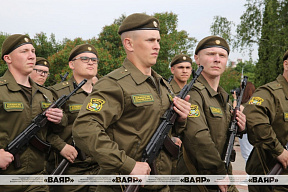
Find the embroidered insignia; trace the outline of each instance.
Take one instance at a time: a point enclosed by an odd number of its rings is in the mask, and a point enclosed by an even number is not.
[[[263,103],[261,102],[265,102],[263,101],[265,100],[260,97],[252,97],[252,100],[251,98],[248,104],[262,105],[261,104]]]
[[[288,112],[284,112],[284,120],[287,121],[288,121]]]
[[[51,104],[52,103],[42,102],[41,101],[41,105],[42,109],[47,109]]]
[[[22,102],[3,102],[4,106],[5,111],[6,110],[19,109],[24,109],[24,106]]]
[[[83,104],[75,104],[73,105],[69,105],[69,110],[70,112],[75,111],[79,111],[81,109],[82,105]]]
[[[223,115],[221,108],[213,107],[210,106],[211,113],[214,114],[218,114]]]
[[[138,95],[134,95],[130,96],[132,97],[132,102],[135,104],[143,103],[148,102],[154,102],[154,98],[153,98],[152,94],[136,94]]]
[[[158,25],[156,21],[153,21],[154,28],[155,27],[159,26]]]
[[[199,117],[200,116],[200,112],[197,105],[191,105],[190,107],[190,111],[188,115],[188,117]]]
[[[101,99],[91,98],[90,102],[88,103],[86,108],[87,110],[96,112],[101,111],[102,108],[104,103],[105,103],[105,101]]]

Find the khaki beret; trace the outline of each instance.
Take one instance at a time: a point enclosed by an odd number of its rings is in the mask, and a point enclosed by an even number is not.
[[[45,66],[49,68],[50,67],[50,63],[48,62],[49,61],[42,57],[36,57],[36,64],[35,65]]]
[[[188,62],[192,64],[192,60],[189,56],[184,54],[179,54],[181,55],[176,55],[172,60],[170,64],[170,68],[171,67],[176,64],[178,64],[184,62]]]
[[[32,44],[32,41],[29,36],[20,34],[13,34],[15,35],[8,36],[4,41],[2,45],[1,57],[3,60],[4,55],[6,55],[10,53],[17,48],[23,45],[28,44]]]
[[[69,61],[71,61],[73,58],[82,53],[94,53],[97,57],[98,59],[98,54],[96,49],[93,45],[89,44],[80,44],[82,45],[78,45],[71,50],[69,57]]]
[[[288,50],[287,50],[284,55],[283,57],[283,61],[287,59],[288,57]]]
[[[230,48],[229,50],[229,46],[226,41],[226,40],[220,37],[216,36],[210,36],[206,37],[199,42],[196,48],[195,52],[196,56],[200,50],[213,47],[217,47],[222,48],[227,51],[227,52],[229,56]]]
[[[124,32],[138,30],[160,30],[159,21],[155,17],[149,16],[145,14],[140,13],[136,13],[131,15],[130,15],[126,18],[124,20],[119,28],[118,33],[120,35]]]

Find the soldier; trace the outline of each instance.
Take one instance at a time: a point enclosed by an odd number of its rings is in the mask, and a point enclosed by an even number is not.
[[[181,90],[187,83],[191,75],[192,71],[192,60],[188,55],[182,54],[178,54],[180,55],[176,55],[172,60],[170,64],[170,68],[172,75],[173,73],[173,78],[170,83],[174,93],[177,94],[181,91]]]
[[[44,58],[40,57],[36,57],[36,63],[34,68],[30,75],[30,77],[32,80],[40,85],[44,85],[48,76],[49,76],[49,69],[50,65],[48,61]]]
[[[288,175],[287,165],[288,163],[288,152],[284,147],[288,141],[288,132],[287,117],[288,107],[287,103],[288,93],[288,51],[285,52],[283,59],[283,64],[284,70],[283,75],[279,75],[276,80],[258,88],[252,96],[245,108],[244,111],[247,117],[247,129],[249,142],[254,146],[246,165],[246,172],[250,175],[266,175],[277,162],[280,162],[284,168],[284,170],[281,175]],[[248,186],[250,192],[262,191],[264,192],[277,191],[288,191],[288,186],[275,185],[273,190],[271,186],[262,186],[258,185],[254,186]]]
[[[156,18],[143,14],[136,13],[129,16],[122,23],[118,31],[121,36],[122,43],[125,49],[127,56],[122,66],[109,74],[101,78],[97,83],[91,94],[86,98],[72,129],[72,134],[78,147],[83,150],[95,159],[100,166],[99,175],[112,175],[116,174],[133,175],[149,175],[151,170],[150,166],[145,162],[140,162],[143,151],[159,124],[161,117],[170,105],[169,94],[170,86],[166,81],[151,68],[156,62],[160,48],[159,22]],[[186,101],[175,97],[173,101],[176,107],[174,108],[179,115],[177,126],[184,126],[189,110],[190,104]],[[171,158],[168,153],[162,150],[156,160],[158,174],[171,174]],[[169,186],[146,186],[139,191],[169,191]],[[96,191],[122,191],[124,186],[98,186]]]
[[[183,139],[183,154],[179,159],[177,166],[177,175],[227,175],[227,171],[224,162],[224,158],[228,141],[227,140],[227,135],[231,117],[231,109],[228,103],[228,95],[223,88],[219,86],[220,76],[225,70],[228,59],[229,51],[229,47],[227,43],[223,38],[216,36],[208,36],[200,41],[196,48],[194,58],[197,65],[203,65],[204,69],[199,77],[197,82],[189,93],[192,96],[189,101],[191,104],[191,110],[188,116],[186,129],[179,131]],[[219,188],[222,192],[227,191],[228,185],[208,186],[193,186],[176,186],[175,191],[212,191],[217,191]],[[237,111],[237,116],[239,131],[243,131],[245,128],[246,117],[241,111]],[[232,185],[228,191],[237,191],[236,187]],[[232,174],[232,167],[230,167],[228,174]]]
[[[187,82],[191,75],[192,71],[192,60],[188,55],[182,54],[180,54],[175,56],[172,60],[170,64],[170,69],[173,76],[173,79],[169,82],[175,95],[178,95],[183,87],[187,84]],[[181,147],[182,143],[181,139],[179,137],[178,138],[176,133],[172,133],[175,135],[172,138],[175,144]],[[178,158],[173,160],[172,165],[172,172],[171,174],[175,175],[176,173],[176,169]],[[175,186],[170,186],[171,191],[174,191]]]
[[[72,127],[73,123],[76,118],[84,100],[92,91],[93,85],[92,78],[96,76],[97,72],[98,64],[98,54],[94,46],[89,44],[82,44],[77,46],[71,50],[69,58],[69,66],[73,72],[73,76],[67,81],[62,82],[55,85],[50,88],[54,95],[58,98],[65,94],[66,95],[73,91],[75,85],[79,84],[82,80],[87,79],[87,83],[73,95],[70,98],[62,107],[64,111],[68,118],[68,124],[65,128],[63,132],[53,136],[53,142],[51,142],[52,146],[56,148],[56,159],[52,158],[49,160],[48,167],[49,172],[53,170],[54,166],[59,164],[63,157],[70,161],[71,163],[67,169],[63,174],[72,175],[93,175],[97,174],[98,166],[96,162],[89,155],[84,159],[79,158],[79,155],[76,159],[78,153],[74,146],[72,145],[73,141],[72,137]],[[58,185],[52,187],[57,191],[65,191],[69,192],[73,190],[78,191],[93,191],[92,188],[96,186],[81,185],[79,186]]]
[[[29,77],[34,67],[36,59],[35,50],[29,37],[25,35],[15,34],[6,38],[2,46],[1,58],[5,61],[8,66],[8,69],[0,79],[0,123],[0,141],[1,161],[5,158],[6,160],[6,166],[2,166],[0,172],[1,175],[33,175],[44,174],[45,153],[47,149],[39,150],[29,144],[20,154],[21,168],[16,168],[12,165],[8,166],[9,163],[15,159],[6,153],[6,157],[3,157],[3,149],[17,136],[27,127],[31,124],[33,118],[44,111],[53,101],[53,96],[51,92],[45,88],[34,83]],[[46,114],[47,117],[50,122],[37,133],[37,135],[41,140],[46,141],[47,129],[49,125],[53,126],[60,123],[63,116],[62,110],[54,108],[48,110]],[[34,185],[30,186],[23,186],[19,185],[15,186],[1,186],[1,191],[48,191],[48,187],[43,185],[41,186]],[[12,160],[7,162],[8,156]]]

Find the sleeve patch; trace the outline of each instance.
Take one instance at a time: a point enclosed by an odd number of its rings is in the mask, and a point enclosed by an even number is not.
[[[193,117],[191,118],[199,117],[200,116],[200,112],[198,106],[196,105],[191,105],[190,107],[190,111],[188,115],[188,117]]]
[[[105,101],[101,99],[93,98],[92,97],[89,103],[88,102],[86,109],[90,111],[97,112],[101,111],[102,108],[105,103]]]
[[[261,104],[263,103],[261,102],[265,102],[263,101],[265,100],[260,97],[252,97],[249,102],[248,104],[262,105]]]

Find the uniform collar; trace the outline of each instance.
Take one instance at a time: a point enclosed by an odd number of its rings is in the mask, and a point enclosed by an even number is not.
[[[211,96],[213,97],[219,94],[219,93],[223,96],[225,101],[229,101],[228,100],[229,95],[228,94],[222,87],[218,86],[217,91],[216,91],[213,89],[211,87],[208,83],[206,79],[204,78],[202,74],[200,74],[200,76],[196,79],[205,86]]]
[[[133,79],[138,85],[141,84],[146,81],[149,77],[150,76],[144,75],[134,64],[133,65],[131,61],[126,58],[123,63],[123,67],[125,68],[125,72],[127,70],[130,74]],[[151,75],[155,78],[157,78],[154,80],[158,80],[163,78],[152,69],[151,70]]]

